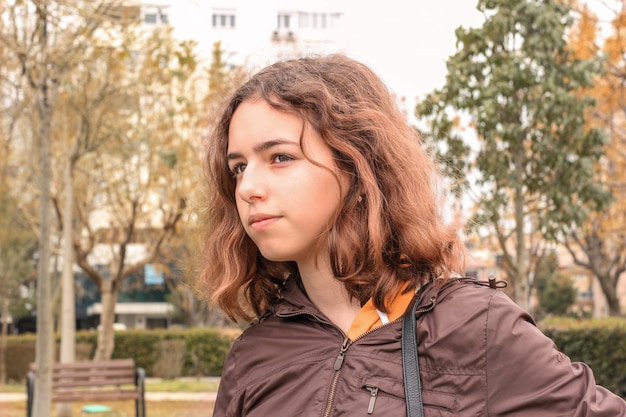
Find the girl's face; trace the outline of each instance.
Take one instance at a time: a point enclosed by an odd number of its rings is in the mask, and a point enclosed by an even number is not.
[[[296,261],[301,268],[303,263],[312,262],[324,254],[314,252],[314,248],[323,232],[327,230],[340,203],[342,196],[337,177],[343,182],[346,177],[338,174],[331,149],[307,123],[304,127],[303,145],[309,158],[322,166],[313,165],[305,156],[299,144],[303,123],[297,115],[281,112],[273,108],[262,99],[245,101],[239,105],[232,117],[229,128],[227,156],[229,168],[236,180],[235,196],[238,212],[245,231],[255,243],[264,257],[273,261]]]

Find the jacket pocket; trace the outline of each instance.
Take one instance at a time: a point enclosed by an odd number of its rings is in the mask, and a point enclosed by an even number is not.
[[[363,415],[381,416],[400,415],[396,412],[406,408],[405,403],[403,381],[391,378],[373,376],[369,376],[361,381],[361,391],[363,395],[361,397],[362,411],[360,404],[356,414]]]
[[[381,416],[388,416],[405,415],[406,405],[404,394],[404,380],[374,376],[370,376],[361,380],[361,390],[363,394],[362,406],[363,410],[362,412],[359,405],[358,413],[364,415]],[[424,414],[428,417],[434,416],[443,417],[453,417],[458,415],[459,407],[459,402],[456,394],[438,391],[431,391],[422,389],[422,398],[424,405]]]
[[[403,380],[373,376],[362,379],[361,390],[363,394],[362,401],[363,415],[370,415],[375,416],[404,415],[406,408],[404,386]],[[428,416],[451,417],[456,416],[459,408],[459,403],[456,394],[437,391],[422,390],[422,396],[425,412]],[[402,410],[400,414],[390,413],[394,410]],[[359,414],[361,413],[360,406],[359,407]]]

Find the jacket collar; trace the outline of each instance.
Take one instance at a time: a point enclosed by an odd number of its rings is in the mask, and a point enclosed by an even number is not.
[[[323,317],[323,315],[308,297],[306,291],[300,278],[296,273],[285,280],[283,286],[279,289],[280,297],[278,301],[274,304],[272,309],[274,314],[281,316],[286,315],[292,315],[302,313],[308,313]],[[454,279],[449,281],[442,285],[431,283],[423,286],[417,296],[422,298],[419,307],[428,305],[434,299],[440,298],[444,293],[448,293],[451,286],[459,280]]]
[[[296,274],[287,278],[280,290],[280,298],[272,307],[272,312],[276,315],[281,316],[301,314],[311,314],[323,319],[329,321],[309,299],[299,276]],[[418,308],[427,311],[431,310],[445,297],[459,288],[461,283],[495,287],[493,283],[464,277],[458,277],[450,279],[444,283],[432,282],[423,286],[418,292],[417,296],[421,298]],[[495,284],[499,289],[507,285],[504,282],[500,281]]]
[[[273,312],[277,315],[288,315],[300,313],[308,313],[322,316],[322,314],[314,304],[310,300],[298,275],[297,274],[289,276],[279,291],[281,297],[273,306]]]

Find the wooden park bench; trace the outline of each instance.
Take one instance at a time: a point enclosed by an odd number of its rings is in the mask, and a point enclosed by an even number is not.
[[[145,374],[143,368],[136,368],[132,358],[97,362],[55,363],[52,368],[52,402],[114,401],[123,400],[135,400],[136,417],[145,417],[145,402],[144,398],[145,388]],[[27,417],[32,417],[35,391],[36,365],[31,363],[31,369],[28,373],[27,380]]]

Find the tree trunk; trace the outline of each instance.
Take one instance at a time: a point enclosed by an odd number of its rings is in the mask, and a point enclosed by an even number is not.
[[[2,300],[1,316],[2,314],[2,329],[0,339],[0,385],[6,385],[6,367],[5,362],[7,341],[8,327],[9,305],[9,298],[3,295]]]
[[[53,356],[53,344],[50,272],[51,236],[50,181],[51,176],[50,139],[51,112],[48,106],[47,97],[47,87],[43,85],[40,109],[39,160],[41,170],[40,177],[40,237],[38,249],[37,302],[37,310],[36,323],[37,327],[35,360],[37,365],[37,376],[35,386],[35,393],[33,409],[33,415],[40,417],[49,417],[51,413],[51,387]]]
[[[110,359],[114,348],[114,331],[113,327],[115,316],[115,306],[117,302],[118,294],[118,287],[117,283],[114,279],[111,278],[102,280],[101,295],[102,310],[100,320],[100,325],[98,329],[98,344],[94,360],[106,360]]]
[[[514,298],[517,304],[525,310],[529,310],[529,287],[528,283],[529,261],[529,253],[525,242],[524,229],[524,224],[518,222],[516,225],[517,230],[516,231],[517,236],[516,241],[516,269],[514,285]]]
[[[75,330],[76,326],[75,311],[74,279],[73,272],[74,259],[73,236],[73,197],[72,165],[71,158],[67,158],[64,170],[65,196],[63,218],[63,268],[61,280],[62,298],[61,315],[60,319],[61,323],[61,335],[60,358],[60,363],[70,363],[75,361]],[[72,417],[72,403],[59,403],[57,406],[57,417]]]
[[[607,301],[608,309],[608,315],[614,317],[619,317],[621,314],[621,309],[620,300],[616,290],[617,285],[613,284],[613,280],[610,274],[604,275],[598,275],[596,276]],[[617,280],[614,281],[617,283]]]
[[[617,290],[619,278],[625,270],[624,262],[622,257],[615,257],[610,248],[611,244],[605,245],[605,238],[600,236],[595,230],[587,234],[581,239],[575,231],[569,236],[572,241],[564,243],[576,265],[580,266],[592,272],[599,284],[608,304],[608,315],[617,317],[621,315],[621,305]],[[575,246],[582,250],[585,256],[579,256],[579,252],[573,247]],[[621,245],[615,245],[617,248]],[[599,228],[595,224],[594,227]]]
[[[529,250],[527,245],[526,222],[525,210],[526,204],[525,197],[521,189],[516,189],[514,195],[515,237],[516,253],[515,257],[516,261],[516,270],[514,286],[515,298],[516,303],[525,310],[529,310],[529,287],[528,282],[529,260]],[[524,178],[524,150],[520,147],[513,155],[515,175],[519,179]]]

